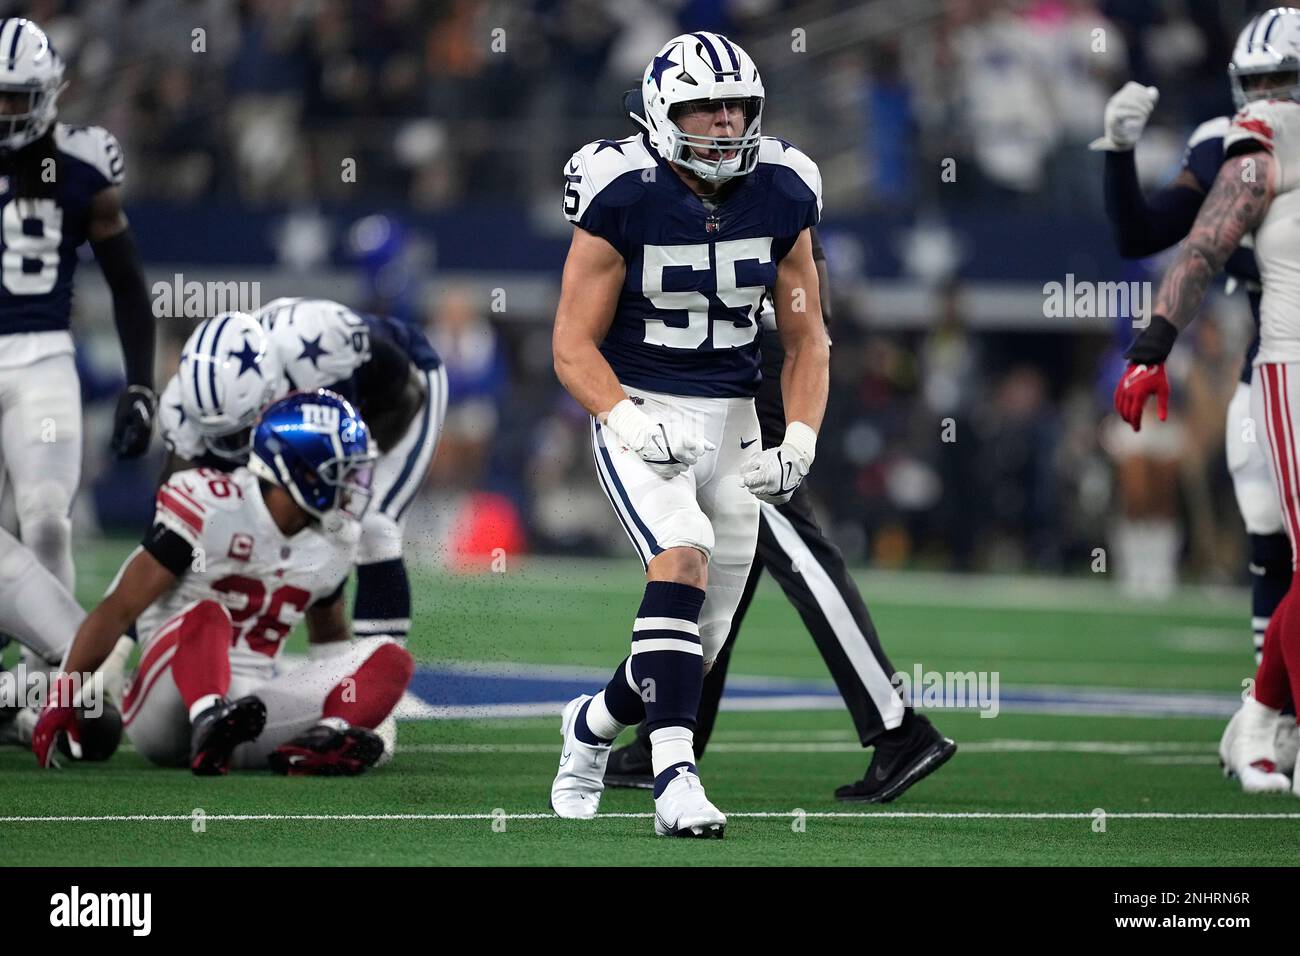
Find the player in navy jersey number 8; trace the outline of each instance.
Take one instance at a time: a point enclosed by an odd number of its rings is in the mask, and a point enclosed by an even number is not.
[[[764,89],[756,67],[745,51],[722,35],[700,32],[672,38],[656,55],[642,76],[643,132],[630,138],[588,143],[565,164],[564,214],[576,226],[566,261],[552,344],[559,381],[592,415],[593,451],[599,480],[646,569],[647,586],[633,626],[631,650],[603,691],[570,701],[562,716],[563,749],[550,803],[560,817],[586,819],[597,813],[611,741],[624,727],[646,721],[652,749],[658,835],[721,837],[727,819],[704,795],[691,747],[703,676],[723,645],[754,558],[760,501],[786,503],[812,465],[828,389],[828,352],[810,236],[821,210],[821,177],[813,161],[789,144],[760,134]],[[769,289],[786,357],[782,372],[787,423],[781,444],[763,450],[753,398],[761,379],[757,318]]]
[[[42,29],[27,18],[0,18],[0,491],[9,486],[16,506],[18,539],[0,530],[0,628],[25,642],[29,667],[59,662],[49,640],[32,640],[32,623],[22,605],[68,609],[48,625],[54,632],[69,633],[77,626],[69,593],[73,585],[69,514],[80,477],[82,447],[80,393],[69,329],[77,248],[88,241],[112,293],[114,317],[124,356],[127,386],[118,400],[111,447],[122,458],[138,457],[148,449],[156,403],[153,390],[154,326],[145,279],[119,196],[124,174],[122,155],[115,138],[101,127],[78,127],[56,122],[58,97],[64,87],[64,64]],[[0,741],[14,739],[14,714],[0,713]],[[32,575],[30,550],[51,576]]]

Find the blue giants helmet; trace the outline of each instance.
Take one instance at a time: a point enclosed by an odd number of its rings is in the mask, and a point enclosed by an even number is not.
[[[286,490],[302,509],[319,519],[335,511],[359,521],[370,501],[372,468],[376,455],[366,423],[349,402],[332,391],[321,389],[307,392],[296,392],[267,406],[255,427],[248,466],[255,475]]]

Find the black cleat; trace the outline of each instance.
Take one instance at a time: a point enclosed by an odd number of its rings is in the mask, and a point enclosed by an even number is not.
[[[922,715],[912,712],[907,722],[881,736],[875,744],[873,758],[862,780],[836,788],[835,795],[837,800],[854,802],[885,803],[893,800],[947,762],[957,750],[956,742],[945,737]]]
[[[384,753],[383,740],[372,731],[361,727],[350,727],[340,730],[326,724],[317,724],[302,734],[273,751],[267,758],[272,771],[287,775],[318,775],[322,776],[357,775],[375,764]]]
[[[257,738],[263,731],[267,717],[265,704],[256,696],[248,696],[233,702],[224,699],[205,710],[193,722],[190,766],[194,775],[222,775],[227,774],[232,753],[238,745]]]
[[[606,787],[648,789],[653,789],[654,779],[651,751],[647,741],[638,735],[632,743],[613,751],[610,755],[604,777]]]

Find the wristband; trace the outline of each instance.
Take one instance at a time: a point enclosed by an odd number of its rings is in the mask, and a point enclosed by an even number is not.
[[[1131,363],[1145,365],[1157,365],[1165,362],[1172,349],[1179,330],[1162,315],[1153,315],[1147,328],[1143,329],[1123,356]]]

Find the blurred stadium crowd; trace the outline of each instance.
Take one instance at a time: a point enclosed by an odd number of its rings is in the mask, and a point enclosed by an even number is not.
[[[821,164],[834,309],[833,400],[813,479],[834,534],[852,559],[953,568],[1085,572],[1119,503],[1103,430],[1126,314],[1059,318],[1045,313],[1042,287],[1073,272],[1098,280],[1151,281],[1158,272],[1116,259],[1101,212],[1101,160],[1085,146],[1099,132],[1105,99],[1128,78],[1159,85],[1162,100],[1139,150],[1140,166],[1152,185],[1173,176],[1187,136],[1200,121],[1232,110],[1225,69],[1237,31],[1264,4],[1242,0],[882,0],[854,3],[786,0],[41,0],[0,6],[42,22],[72,68],[61,119],[107,126],[127,153],[127,209],[140,225],[150,280],[180,272],[262,281],[262,295],[322,294],[426,324],[451,373],[451,416],[428,493],[429,540],[473,539],[475,523],[504,523],[519,548],[624,555],[625,545],[591,475],[583,415],[561,392],[550,370],[548,329],[565,238],[557,184],[561,164],[582,142],[631,132],[617,106],[664,38],[687,29],[713,29],[741,42],[760,65],[768,94],[763,131],[796,142]],[[1223,413],[1246,345],[1241,295],[1216,299],[1195,336],[1195,375],[1185,349],[1179,496],[1189,569],[1212,580],[1238,577],[1243,541],[1222,456]],[[136,520],[120,491],[149,482],[88,455],[98,514],[81,519],[121,528]],[[109,324],[90,293],[79,311],[88,367],[95,365],[96,339]],[[190,323],[164,318],[160,374],[169,373]],[[340,158],[354,160],[357,176],[340,175]]]

